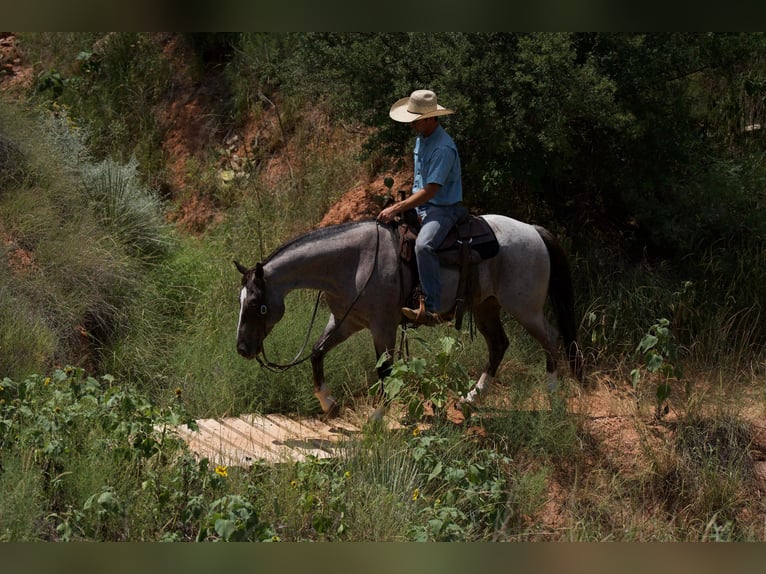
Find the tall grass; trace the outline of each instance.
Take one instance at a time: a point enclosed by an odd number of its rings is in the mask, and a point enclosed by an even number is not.
[[[512,520],[529,523],[521,512],[534,512],[541,503],[538,472],[509,471],[510,459],[446,426],[435,426],[433,431],[382,432],[375,427],[344,442],[336,460],[313,459],[273,466],[257,463],[248,469],[217,467],[206,459],[196,461],[172,432],[173,424],[190,423],[182,397],[167,398],[160,407],[130,385],[109,375],[97,380],[80,370],[69,368],[16,381],[5,378],[0,389],[0,452],[9,463],[0,468],[0,484],[9,484],[0,494],[0,537],[4,540],[100,540],[104,541],[201,540],[373,540],[378,541],[491,539],[498,528],[508,533]]]
[[[45,322],[26,299],[13,293],[11,284],[4,271],[0,271],[0,326],[0,372],[5,376],[21,376],[38,371],[56,351],[56,334]]]
[[[147,189],[139,177],[137,161],[133,158],[125,165],[109,159],[93,164],[87,164],[82,167],[82,188],[85,200],[103,228],[118,239],[132,257],[149,259],[161,256],[169,249],[170,242],[162,212],[163,208],[158,195]]]
[[[15,145],[23,161],[23,176],[4,188],[0,200],[3,240],[0,289],[16,302],[14,317],[5,323],[8,327],[4,356],[9,358],[6,373],[16,375],[29,374],[32,367],[30,347],[39,370],[57,363],[98,360],[98,350],[111,341],[124,325],[125,310],[136,293],[147,262],[167,250],[169,243],[156,195],[138,181],[134,164],[122,165],[112,162],[93,164],[86,146],[83,131],[73,127],[66,113],[36,115],[8,105],[0,113],[0,132]]]

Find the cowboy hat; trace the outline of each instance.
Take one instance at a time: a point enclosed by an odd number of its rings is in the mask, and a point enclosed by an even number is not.
[[[445,108],[437,103],[437,96],[433,91],[427,90],[416,90],[408,97],[403,98],[394,103],[390,109],[389,115],[394,120],[399,122],[408,123],[420,119],[431,117],[452,114],[456,112]]]

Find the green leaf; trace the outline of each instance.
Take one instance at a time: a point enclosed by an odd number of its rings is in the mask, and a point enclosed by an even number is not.
[[[236,524],[234,520],[220,518],[215,521],[214,527],[217,534],[225,541],[229,540],[234,533],[236,529]]]
[[[114,503],[114,494],[110,491],[105,491],[98,496],[98,504],[103,507],[110,506]]]
[[[650,372],[655,373],[659,371],[662,367],[663,363],[663,356],[657,353],[653,353],[649,358],[647,362],[647,368]]]
[[[446,471],[446,476],[447,480],[451,482],[456,484],[463,480],[466,475],[466,471],[461,468],[449,468],[447,472]]]
[[[441,343],[443,353],[447,355],[451,355],[456,347],[457,343],[456,339],[452,337],[442,337],[440,341]]]
[[[444,525],[444,520],[437,518],[433,518],[428,521],[429,528],[431,532],[434,536],[438,535],[441,531]]]
[[[642,339],[639,344],[637,348],[638,351],[645,353],[654,347],[658,342],[658,337],[654,335],[650,334],[646,334]]]
[[[402,379],[395,377],[390,377],[385,380],[384,387],[386,395],[389,400],[396,398],[404,385],[404,381]]]
[[[418,357],[414,357],[408,363],[410,371],[417,377],[422,377],[425,372],[427,363],[425,359]]]
[[[429,476],[427,480],[429,482],[433,479],[437,477],[442,471],[443,467],[441,461],[437,462],[437,463],[432,471]]]

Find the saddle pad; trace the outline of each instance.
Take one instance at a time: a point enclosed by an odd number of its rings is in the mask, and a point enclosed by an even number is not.
[[[459,264],[459,256],[458,251],[461,244],[468,243],[472,251],[471,261],[475,262],[493,257],[499,253],[499,245],[493,231],[487,222],[481,217],[470,215],[465,219],[461,220],[456,226],[451,229],[445,240],[438,250],[442,262],[449,264]]]
[[[448,265],[455,265],[460,263],[460,255],[459,250],[460,246],[467,243],[471,248],[469,262],[474,263],[493,257],[499,253],[499,245],[494,233],[488,223],[481,217],[469,215],[453,227],[437,251],[441,262]],[[400,257],[406,261],[414,260],[414,244],[419,226],[408,222],[400,224]]]

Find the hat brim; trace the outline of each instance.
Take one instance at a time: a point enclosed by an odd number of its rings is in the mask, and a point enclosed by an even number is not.
[[[394,120],[398,122],[407,123],[420,119],[425,119],[425,118],[452,114],[456,112],[437,104],[437,109],[423,114],[410,113],[407,109],[410,98],[406,97],[399,100],[392,105],[389,112],[389,116]]]

